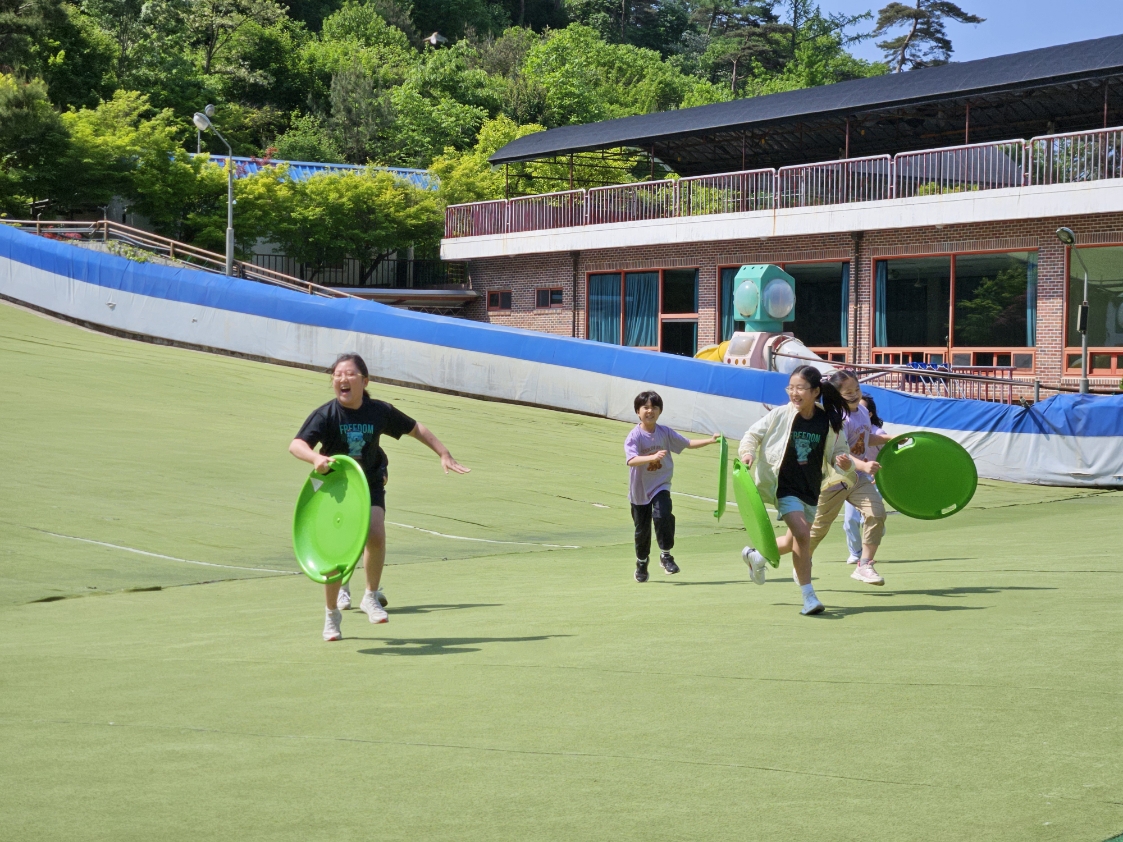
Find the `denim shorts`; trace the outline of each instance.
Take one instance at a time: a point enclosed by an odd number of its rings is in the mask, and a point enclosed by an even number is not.
[[[806,504],[796,496],[785,496],[778,499],[777,504],[778,516],[777,520],[782,520],[784,515],[795,512],[802,511],[805,515],[808,526],[814,522],[818,506]]]

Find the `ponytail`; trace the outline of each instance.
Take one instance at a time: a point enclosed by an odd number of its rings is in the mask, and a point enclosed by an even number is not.
[[[865,403],[870,416],[871,422],[878,427],[884,427],[884,421],[878,416],[876,404],[872,396],[866,393],[862,393],[862,399]]]
[[[847,406],[837,388],[828,380],[823,380],[820,370],[810,365],[800,365],[791,374],[797,375],[806,382],[811,388],[820,390],[820,402],[827,415],[830,426],[837,433],[842,430]]]

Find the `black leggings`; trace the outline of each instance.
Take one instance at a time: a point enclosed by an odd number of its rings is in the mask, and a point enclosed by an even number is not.
[[[669,490],[662,490],[656,494],[648,504],[644,505],[631,504],[631,511],[635,529],[635,547],[637,560],[645,560],[649,558],[653,520],[655,534],[658,545],[662,552],[668,552],[674,547],[675,520],[672,510],[672,503]]]

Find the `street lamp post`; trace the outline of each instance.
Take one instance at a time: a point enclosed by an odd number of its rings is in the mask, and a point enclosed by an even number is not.
[[[207,114],[200,112],[196,112],[193,117],[193,122],[200,132],[210,130],[221,140],[228,150],[225,167],[228,181],[226,245],[225,262],[225,275],[233,276],[234,250],[233,209],[234,205],[234,176],[231,146],[213,124]],[[208,106],[208,110],[213,113],[213,107]]]
[[[1076,236],[1072,229],[1065,227],[1060,227],[1056,232],[1058,239],[1069,248],[1070,253],[1075,255],[1080,263],[1084,273],[1083,282],[1083,298],[1078,315],[1078,330],[1081,335],[1081,376],[1079,384],[1079,390],[1081,394],[1089,394],[1088,361],[1089,363],[1087,331],[1089,311],[1088,292],[1088,270],[1077,248],[1073,248],[1076,242]]]

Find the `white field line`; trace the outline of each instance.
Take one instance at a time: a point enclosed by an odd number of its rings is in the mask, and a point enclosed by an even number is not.
[[[26,527],[34,531],[54,537],[86,543],[120,550],[140,555],[189,564],[228,569],[262,572],[284,575],[299,575],[299,571],[279,571],[267,568],[248,567],[228,565],[174,557],[101,541],[56,533],[32,527]]]
[[[534,546],[555,549],[579,549],[582,547],[570,545],[559,545],[531,542],[507,541],[477,538],[447,534],[397,522],[385,521],[389,525],[421,532],[440,537],[457,540],[505,545]]]
[[[682,492],[671,491],[672,495],[682,496],[704,501],[713,503],[717,503],[716,499],[689,494]],[[890,509],[887,506],[886,515],[893,515],[900,514],[896,510]],[[737,508],[736,502],[727,499],[727,507]],[[775,508],[766,504],[765,508],[770,513],[776,512]],[[840,517],[842,516],[840,512]]]

